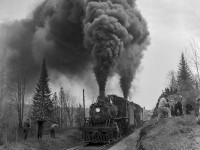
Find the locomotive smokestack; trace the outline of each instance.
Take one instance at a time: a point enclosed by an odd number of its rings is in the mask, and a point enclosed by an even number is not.
[[[105,97],[105,89],[99,89],[99,95],[101,98]]]
[[[128,96],[126,95],[124,95],[124,99],[128,100]]]

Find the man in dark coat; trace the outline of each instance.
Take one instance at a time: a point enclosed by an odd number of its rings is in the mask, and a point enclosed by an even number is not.
[[[39,118],[41,119],[37,120],[38,128],[37,138],[40,139],[38,138],[42,138],[44,128],[44,124],[45,120],[44,118]]]
[[[31,127],[29,119],[27,119],[24,123],[24,140],[26,140],[28,136],[29,128]]]
[[[179,111],[179,115],[183,115],[182,104],[183,99],[181,95],[180,96],[180,92],[177,92],[177,94],[175,98],[174,99],[176,103],[175,104],[174,112],[176,116],[178,115],[177,111]]]
[[[195,115],[197,118],[195,119],[200,119],[198,118],[199,116],[200,103],[200,98],[199,96],[196,100],[195,111]]]

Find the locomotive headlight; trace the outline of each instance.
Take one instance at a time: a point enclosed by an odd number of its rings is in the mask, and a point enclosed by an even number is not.
[[[100,108],[97,108],[95,109],[98,114],[100,112]]]

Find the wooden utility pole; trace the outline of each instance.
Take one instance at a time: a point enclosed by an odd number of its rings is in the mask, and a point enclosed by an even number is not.
[[[83,91],[83,102],[84,114],[84,124],[86,120],[85,119],[85,99],[84,92],[84,88]]]

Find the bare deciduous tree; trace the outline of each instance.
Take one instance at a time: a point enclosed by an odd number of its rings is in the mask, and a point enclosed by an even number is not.
[[[177,76],[175,71],[172,70],[168,72],[167,79],[167,87],[172,88],[174,90],[178,88],[177,80]]]
[[[67,101],[65,99],[65,95],[63,87],[61,87],[60,90],[59,94],[59,98],[60,112],[59,110],[60,114],[60,126],[64,125],[63,124],[63,120],[64,108],[63,110],[64,106],[64,102]]]
[[[73,125],[73,123],[76,117],[75,116],[76,110],[75,112],[76,97],[73,96],[70,91],[67,91],[65,94],[66,98],[65,96],[66,100],[64,104],[64,107],[65,111],[66,111],[70,126],[72,127]]]
[[[84,116],[85,118],[84,113],[84,109],[80,103],[79,105],[76,112],[76,120],[75,120],[78,127],[81,128],[84,124],[84,118],[85,120]]]
[[[3,116],[3,111],[2,106],[3,108],[4,99],[6,95],[7,89],[6,91],[7,87],[6,89],[6,83],[5,74],[6,76],[5,69],[4,71],[1,67],[0,70],[1,68],[0,73],[0,122]]]
[[[198,82],[199,84],[200,82],[200,69],[199,71],[200,63],[200,39],[193,39],[193,40],[189,42],[189,48],[186,49],[186,52],[189,58],[190,62],[195,69],[197,74]]]
[[[18,125],[20,129],[23,127],[23,122],[24,112],[25,96],[25,78],[24,78],[19,74],[18,73],[17,80],[17,87],[14,91],[14,94],[11,94],[11,99],[14,104],[18,114],[18,121],[19,125]]]
[[[52,98],[53,106],[53,120],[57,122],[58,124],[60,121],[60,109],[58,97],[56,92],[55,92]]]

